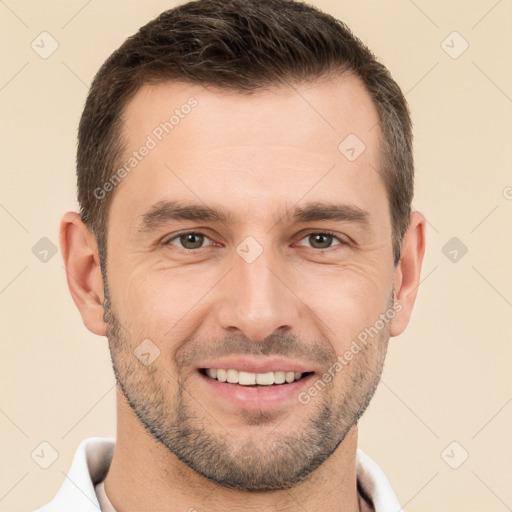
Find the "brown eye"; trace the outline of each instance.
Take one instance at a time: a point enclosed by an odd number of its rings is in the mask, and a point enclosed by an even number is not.
[[[202,248],[204,241],[210,239],[202,233],[198,232],[188,232],[177,235],[168,241],[167,244],[177,245],[179,247],[183,249],[192,250]],[[179,242],[179,244],[173,243],[175,242]]]
[[[328,249],[334,246],[339,245],[343,243],[341,239],[332,233],[326,232],[316,232],[306,235],[302,240],[308,240],[308,246],[314,249]]]

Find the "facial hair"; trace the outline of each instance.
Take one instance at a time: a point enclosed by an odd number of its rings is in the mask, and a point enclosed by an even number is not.
[[[187,370],[196,357],[208,355],[281,355],[321,363],[326,372],[338,358],[328,341],[306,343],[293,335],[276,333],[259,343],[240,337],[231,337],[213,342],[195,339],[182,343],[174,358],[175,368],[165,368],[160,357],[148,366],[143,365],[133,353],[139,342],[122,326],[107,296],[104,305],[112,363],[116,380],[133,412],[147,432],[186,465],[207,479],[221,486],[248,492],[260,492],[288,489],[302,481],[330,457],[367,408],[380,379],[389,338],[388,325],[345,366],[334,377],[310,402],[308,416],[292,433],[284,433],[278,429],[279,421],[271,411],[240,411],[240,419],[246,422],[248,429],[275,422],[276,427],[262,439],[256,435],[241,440],[216,423],[201,404],[203,397],[193,396],[187,388]],[[174,381],[175,392],[171,396],[163,390],[162,383]],[[334,388],[338,379],[344,385]],[[306,407],[297,401],[297,407]]]

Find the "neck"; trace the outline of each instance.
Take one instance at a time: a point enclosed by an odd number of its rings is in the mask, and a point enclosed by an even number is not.
[[[361,510],[368,510],[367,505],[358,494],[356,472],[357,425],[352,428],[333,454],[304,481],[288,490],[265,492],[247,492],[224,488],[206,479],[180,461],[142,427],[119,391],[117,389],[117,407],[118,421],[116,445],[111,465],[105,481],[105,492],[117,512],[136,510],[157,510],[168,512],[179,510],[223,512],[243,509],[248,512],[265,510],[286,512],[299,509],[316,510],[321,508],[323,512],[355,512]]]

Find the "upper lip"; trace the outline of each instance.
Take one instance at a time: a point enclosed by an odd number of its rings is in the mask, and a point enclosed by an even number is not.
[[[280,371],[304,373],[314,371],[311,367],[302,363],[280,358],[269,357],[256,359],[252,357],[227,357],[205,362],[197,366],[197,369],[234,369],[251,373],[263,373]]]

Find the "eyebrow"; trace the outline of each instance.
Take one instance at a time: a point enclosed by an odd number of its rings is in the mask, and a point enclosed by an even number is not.
[[[145,213],[141,217],[139,231],[150,231],[159,227],[170,221],[175,220],[179,221],[183,220],[207,222],[228,223],[234,219],[232,214],[220,208],[197,204],[187,204],[177,201],[161,201],[156,203]],[[302,207],[295,207],[289,211],[276,222],[291,221],[297,223],[320,221],[354,222],[363,225],[369,225],[369,213],[355,205],[347,204],[335,204],[323,202],[314,202]]]

